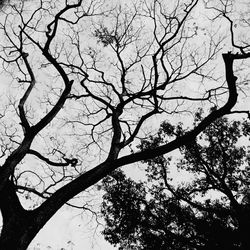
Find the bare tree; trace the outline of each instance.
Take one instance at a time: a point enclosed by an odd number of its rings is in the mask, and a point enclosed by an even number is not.
[[[231,17],[232,10],[228,11],[229,1],[212,6],[207,5],[208,18],[203,26],[200,22],[196,9],[206,8],[202,1],[141,1],[137,3],[116,3],[103,0],[76,1],[49,1],[41,0],[10,5],[1,12],[1,35],[5,40],[1,48],[1,56],[3,69],[14,77],[10,87],[13,94],[3,103],[1,111],[1,155],[0,182],[0,208],[3,220],[0,242],[0,249],[26,249],[34,237],[45,224],[62,206],[119,167],[155,157],[172,151],[192,140],[217,118],[227,114],[248,111],[232,110],[236,103],[239,91],[245,83],[242,78],[236,85],[237,78],[234,73],[233,63],[250,57],[249,46],[241,43],[234,36],[234,21]],[[136,138],[145,138],[153,127],[152,121],[174,120],[176,116],[190,119],[199,105],[215,108],[198,125],[176,139],[161,146],[137,152],[131,152]],[[237,51],[222,53],[225,71],[216,60],[224,44],[230,36],[232,40],[232,47]],[[223,20],[228,21],[230,33],[210,26],[211,21],[219,23]],[[25,198],[34,203],[25,208]],[[240,69],[244,70],[244,64]]]

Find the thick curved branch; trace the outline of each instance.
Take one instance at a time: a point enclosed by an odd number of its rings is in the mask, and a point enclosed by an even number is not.
[[[112,161],[107,160],[96,167],[83,174],[57,191],[48,199],[35,211],[40,218],[43,217],[43,223],[46,223],[47,219],[51,217],[61,206],[76,195],[96,183],[108,174],[119,167],[140,161],[145,160],[168,153],[182,146],[187,144],[191,141],[208,126],[218,118],[230,113],[237,101],[236,77],[234,76],[233,69],[233,61],[239,57],[230,53],[223,54],[226,70],[226,78],[228,86],[229,96],[227,102],[220,108],[211,113],[205,118],[193,129],[182,136],[166,144],[153,149],[147,149],[147,150],[128,155]]]
[[[20,100],[19,105],[18,105],[21,122],[21,126],[22,125],[24,129],[24,133],[26,133],[26,132],[30,127],[29,123],[26,116],[24,109],[24,105],[28,98],[31,92],[35,85],[35,77],[32,68],[31,68],[29,63],[27,59],[28,55],[27,53],[22,52],[21,55],[23,59],[30,77],[30,84],[28,88]]]

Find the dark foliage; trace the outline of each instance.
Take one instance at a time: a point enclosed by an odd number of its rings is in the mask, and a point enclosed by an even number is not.
[[[182,158],[178,164],[179,174],[187,174],[193,179],[175,185],[167,175],[173,164],[170,158],[162,156],[147,161],[147,182],[136,182],[129,178],[121,171],[116,171],[102,182],[105,192],[102,210],[106,223],[106,227],[103,233],[106,239],[114,245],[119,245],[121,249],[204,249],[248,249],[249,242],[246,232],[250,225],[249,214],[249,196],[248,192],[249,182],[249,157],[246,145],[248,139],[250,126],[248,122],[229,122],[225,117],[218,120],[205,130],[196,140],[181,148]],[[158,146],[171,138],[180,136],[183,132],[181,125],[175,127],[164,122],[156,137],[152,137],[148,140],[143,140],[139,148],[144,149]],[[196,121],[200,119],[198,113]]]
[[[242,170],[238,168],[246,157],[245,150],[232,146],[239,136],[237,132],[238,126],[242,128],[239,133],[248,133],[248,125],[243,132],[243,125],[236,123],[232,130],[235,134],[225,128],[215,142],[216,146],[205,147],[197,141],[190,143],[218,118],[234,113],[249,114],[249,110],[238,110],[236,105],[248,91],[249,65],[246,59],[250,59],[248,6],[243,3],[236,7],[236,1],[185,0],[177,1],[146,1],[70,0],[39,0],[35,1],[5,0],[1,12],[0,35],[1,39],[0,52],[1,73],[8,77],[3,79],[7,94],[2,96],[0,108],[0,211],[3,221],[0,236],[0,250],[26,250],[36,235],[59,209],[67,204],[90,212],[94,205],[87,197],[96,184],[119,167],[143,161],[147,163],[148,187],[143,183],[138,184],[124,177],[122,173],[116,171],[107,186],[116,195],[114,207],[110,207],[113,197],[107,196],[104,211],[110,211],[107,215],[108,227],[106,237],[114,244],[120,243],[122,248],[165,249],[196,248],[211,245],[215,248],[226,245],[221,238],[229,237],[235,246],[246,237],[243,228],[248,227],[247,212],[247,168]],[[161,157],[181,147],[185,157],[178,167],[198,178],[186,185],[174,186],[167,177],[168,166],[173,165],[170,158]],[[151,123],[158,119],[162,121],[174,121],[177,117],[191,120],[200,106],[207,108],[218,107],[201,120],[197,114],[198,123],[187,131],[183,131],[182,127],[164,123],[157,137],[152,136]],[[224,200],[200,202],[198,198],[206,195],[212,189],[223,195]],[[130,152],[138,138],[147,138],[151,134],[151,139],[142,141],[141,150]],[[212,143],[213,138],[207,129],[205,141]],[[241,230],[240,239],[228,235]],[[217,240],[217,230],[224,236]],[[225,141],[223,132],[230,139]],[[227,149],[220,154],[222,146]],[[225,20],[228,24],[224,29]],[[227,162],[220,166],[221,161]]]

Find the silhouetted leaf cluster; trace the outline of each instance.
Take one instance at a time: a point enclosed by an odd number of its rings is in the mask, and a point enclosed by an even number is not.
[[[111,244],[119,245],[119,249],[218,249],[244,249],[248,241],[243,232],[250,226],[248,189],[249,185],[249,156],[247,148],[250,124],[246,121],[230,121],[226,118],[220,118],[209,127],[195,140],[180,149],[183,156],[179,161],[177,165],[180,174],[185,173],[192,174],[192,179],[180,184],[174,184],[167,175],[174,163],[170,157],[162,156],[146,161],[147,165],[146,171],[147,181],[136,182],[127,176],[120,170],[115,171],[102,182],[105,192],[102,212],[106,222],[106,226],[103,232],[105,237]],[[174,126],[164,122],[156,136],[142,141],[140,148],[145,149],[158,146],[167,141],[182,134],[184,130],[181,124]],[[203,118],[201,113],[197,117],[196,122]]]

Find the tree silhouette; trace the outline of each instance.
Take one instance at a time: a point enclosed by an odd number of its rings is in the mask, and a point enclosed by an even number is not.
[[[214,121],[226,114],[235,113],[249,113],[245,110],[233,109],[239,96],[244,90],[247,80],[245,59],[250,57],[247,32],[234,32],[235,15],[240,14],[238,27],[245,30],[249,27],[248,19],[240,12],[233,9],[230,1],[216,3],[208,1],[204,4],[199,0],[185,1],[140,1],[136,3],[118,3],[102,0],[76,1],[49,1],[10,1],[1,11],[0,36],[2,40],[0,54],[3,72],[12,77],[12,82],[8,84],[9,94],[2,97],[1,116],[1,133],[0,208],[3,219],[0,241],[0,249],[26,249],[34,237],[53,215],[65,204],[88,210],[88,202],[73,198],[84,192],[114,170],[122,166],[149,159],[168,153],[190,142]],[[154,130],[153,121],[173,120],[177,117],[191,121],[200,104],[208,108],[217,107],[192,128],[173,140],[152,148],[131,153],[130,150],[138,138],[146,138],[149,131]],[[215,25],[225,21],[229,24],[229,29],[214,29]],[[201,24],[196,13],[204,10],[205,25]],[[228,44],[228,38],[231,42],[232,52],[221,52],[222,48]],[[234,74],[240,70],[242,74],[238,74],[239,80]],[[222,56],[221,61],[216,60]],[[244,62],[239,66],[238,62]]]
[[[172,166],[171,160],[162,156],[150,160],[146,160],[148,181],[137,183],[125,175],[121,170],[117,170],[103,180],[103,187],[106,192],[103,197],[102,211],[107,225],[103,233],[107,241],[115,245],[119,244],[121,249],[126,249],[130,246],[135,249],[248,249],[250,245],[247,230],[250,224],[249,212],[250,208],[247,198],[247,191],[249,187],[249,153],[247,147],[238,143],[241,138],[249,139],[250,125],[247,121],[242,123],[237,121],[230,122],[225,118],[220,118],[211,125],[196,139],[181,148],[183,159],[179,160],[178,167],[180,171],[177,175],[187,175],[185,183],[175,183],[167,174]],[[142,142],[141,147],[146,148],[164,143],[167,138],[184,132],[164,122],[157,136]]]

